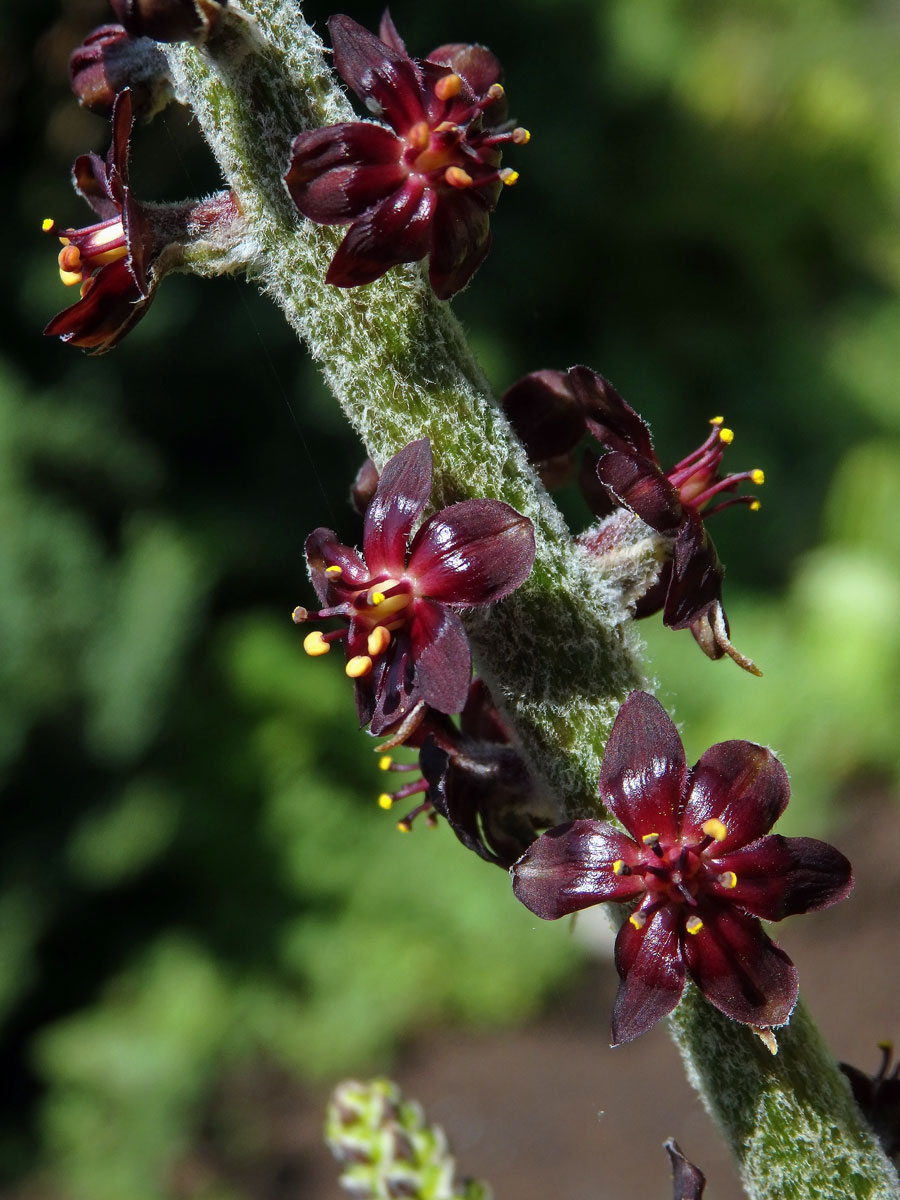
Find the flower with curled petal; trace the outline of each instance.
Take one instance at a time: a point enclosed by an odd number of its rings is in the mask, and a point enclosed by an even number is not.
[[[492,499],[469,500],[447,507],[430,516],[412,536],[431,494],[432,458],[429,440],[423,439],[407,446],[386,464],[365,518],[362,554],[340,543],[332,531],[320,527],[307,538],[306,553],[310,575],[323,608],[313,614],[300,607],[293,614],[297,623],[340,616],[349,627],[324,634],[317,630],[307,635],[303,646],[311,656],[326,653],[335,640],[346,639],[346,674],[355,679],[359,722],[379,735],[404,722],[421,703],[443,713],[459,713],[466,703],[471,677],[471,657],[467,638],[457,610],[492,603],[505,597],[522,584],[531,570],[535,551],[533,523],[506,504]]]
[[[754,512],[761,506],[754,496],[735,494],[740,483],[763,484],[765,475],[759,469],[728,475],[720,475],[723,450],[735,436],[720,416],[711,419],[712,431],[701,446],[667,472],[660,466],[647,425],[604,378],[586,367],[576,366],[566,371],[542,370],[525,377],[507,390],[502,404],[533,461],[544,464],[555,474],[586,432],[596,438],[607,451],[601,458],[586,453],[580,476],[581,487],[595,515],[607,519],[616,507],[635,514],[658,534],[666,557],[656,583],[638,602],[634,614],[640,618],[662,610],[664,624],[674,629],[690,628],[701,649],[713,660],[727,654],[750,673],[761,674],[753,662],[734,648],[721,599],[724,570],[704,524],[707,518],[732,505],[746,505]],[[597,558],[614,551],[622,531],[616,514],[582,534],[579,541]]]
[[[836,849],[818,840],[768,834],[789,800],[786,770],[767,748],[741,740],[715,744],[689,770],[676,728],[659,703],[647,693],[633,692],[621,707],[606,747],[599,783],[600,799],[627,832],[597,820],[579,820],[543,833],[511,870],[516,897],[541,918],[554,919],[605,900],[637,904],[616,937],[615,962],[621,979],[613,1014],[613,1045],[635,1039],[677,1006],[688,975],[713,1005],[730,1018],[757,1028],[786,1024],[798,997],[797,973],[788,956],[763,933],[759,919],[775,921],[792,914],[824,908],[848,896],[852,886],[850,863]]]
[[[82,229],[61,229],[49,218],[43,222],[44,232],[57,236],[62,244],[58,259],[61,281],[68,286],[79,286],[81,298],[50,321],[43,332],[98,355],[111,349],[145,314],[163,274],[181,265],[185,243],[226,230],[240,218],[237,203],[231,191],[223,191],[203,200],[171,205],[143,205],[134,198],[129,185],[128,166],[129,141],[134,121],[132,95],[127,88],[115,97],[112,114],[112,143],[105,161],[94,153],[78,157],[73,168],[74,187],[102,220]]]
[[[430,256],[429,275],[434,293],[444,300],[465,286],[490,249],[490,216],[504,184],[514,184],[518,173],[500,166],[502,144],[528,142],[528,132],[505,121],[505,103],[498,60],[485,47],[457,44],[441,46],[423,60],[412,59],[386,11],[377,38],[346,15],[332,16],[328,23],[337,71],[381,124],[370,121],[346,122],[300,134],[293,143],[285,184],[300,213],[317,223],[350,226],[327,271],[326,282],[343,288],[371,283],[393,266]]]

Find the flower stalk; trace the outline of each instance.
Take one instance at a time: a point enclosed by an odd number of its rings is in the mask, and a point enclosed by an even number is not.
[[[536,538],[535,568],[524,585],[504,602],[465,618],[478,666],[537,779],[560,798],[560,817],[599,816],[596,792],[603,747],[623,697],[642,681],[627,635],[627,610],[619,590],[598,575],[578,551],[495,402],[448,306],[434,298],[420,264],[397,267],[364,289],[343,290],[323,282],[344,231],[299,220],[283,182],[292,142],[301,132],[356,118],[351,106],[325,65],[321,42],[303,20],[294,0],[246,0],[226,10],[219,33],[202,46],[175,44],[165,49],[178,100],[190,105],[239,204],[255,244],[246,259],[321,367],[327,382],[379,468],[410,441],[429,437],[435,456],[434,506],[482,497],[504,501],[533,522]],[[853,1106],[850,1093],[805,1013],[799,1011],[773,1059],[752,1034],[712,1011],[691,990],[672,1019],[689,1074],[722,1124],[753,1198],[818,1196],[823,1200],[900,1197],[896,1175]],[[650,540],[636,543],[630,569],[645,570],[650,584],[659,568]]]

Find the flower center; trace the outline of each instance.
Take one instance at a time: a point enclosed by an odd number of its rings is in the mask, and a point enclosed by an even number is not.
[[[725,492],[734,492],[740,483],[746,481],[758,487],[764,483],[764,472],[759,469],[723,476],[719,475],[724,449],[734,441],[734,432],[724,426],[724,417],[713,417],[710,423],[713,427],[712,432],[700,447],[681,461],[666,476],[677,490],[682,504],[707,516],[736,504],[746,504],[753,512],[760,508],[760,500],[750,496],[730,496],[711,509],[707,507],[714,497]]]
[[[77,230],[69,229],[59,232],[53,220],[49,218],[42,223],[43,231],[57,236],[62,246],[58,256],[59,269],[61,281],[67,286],[82,285],[82,295],[94,272],[103,266],[127,256],[128,248],[122,218],[118,216],[92,226]]]

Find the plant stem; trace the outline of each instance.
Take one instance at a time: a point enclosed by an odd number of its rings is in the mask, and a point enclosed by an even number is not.
[[[240,13],[229,8],[223,33],[203,48],[179,45],[166,48],[179,100],[191,106],[256,239],[251,259],[261,281],[321,366],[327,382],[377,465],[415,438],[430,437],[435,457],[435,505],[483,495],[504,500],[534,521],[537,540],[536,566],[528,582],[507,601],[467,620],[479,669],[504,710],[535,773],[558,798],[561,815],[576,816],[597,813],[597,780],[603,747],[622,698],[642,681],[629,642],[627,610],[618,581],[599,576],[573,544],[563,520],[534,474],[499,409],[448,305],[434,299],[419,265],[397,268],[367,287],[346,291],[324,285],[325,271],[343,233],[299,219],[283,184],[292,139],[299,131],[353,118],[352,109],[325,65],[320,40],[303,21],[294,0],[244,0]],[[723,1124],[753,1197],[780,1200],[790,1197],[900,1196],[892,1169],[863,1126],[809,1019],[802,1012],[785,1034],[778,1059],[771,1059],[747,1029],[731,1024],[690,993],[673,1022],[691,1075]],[[651,542],[643,559],[638,546],[630,570],[657,570]],[[833,1177],[843,1190],[820,1190]],[[799,1128],[804,1140],[792,1149]]]

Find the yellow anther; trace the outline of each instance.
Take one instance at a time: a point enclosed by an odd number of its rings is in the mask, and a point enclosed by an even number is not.
[[[716,425],[720,426],[724,424],[724,416],[716,416],[710,419],[710,424],[716,426]]]
[[[354,679],[363,677],[370,673],[373,665],[371,657],[364,655],[359,656],[355,656],[348,660],[345,667],[345,672],[347,676]]]
[[[304,651],[310,656],[315,657],[327,654],[330,650],[330,644],[324,640],[324,637],[321,631],[316,630],[309,633],[305,638],[303,642]]]
[[[759,486],[763,485],[765,481],[765,475],[763,469],[754,469],[751,473],[751,479],[754,485]]]
[[[391,639],[391,633],[383,626],[377,626],[369,635],[367,641],[367,649],[370,656],[375,657],[382,653],[389,646]]]
[[[51,218],[45,218],[42,222],[42,231],[46,233],[52,232],[55,227],[55,221]]]
[[[434,90],[437,98],[443,101],[449,100],[458,95],[462,87],[462,80],[459,75],[452,73],[444,76],[436,82]]]
[[[371,605],[379,607],[379,620],[389,628],[396,628],[403,623],[402,619],[397,625],[390,625],[386,619],[396,613],[400,613],[410,605],[412,597],[409,593],[397,593],[386,598],[383,592],[374,592],[371,596]]]
[[[506,186],[512,186],[516,184],[519,178],[519,173],[516,171],[509,168],[504,168],[500,173],[501,182]]]
[[[727,828],[723,822],[717,818],[710,818],[702,824],[701,828],[704,834],[719,842],[723,841],[727,837],[728,833]]]
[[[342,569],[340,565],[334,564],[325,568],[325,573],[333,575],[338,575],[342,574]]]
[[[411,832],[411,826],[410,822],[405,819],[403,819],[397,823],[397,828],[399,832],[403,833],[407,833]]]
[[[505,88],[499,83],[492,84],[487,93],[487,97],[490,99],[495,100],[502,98],[505,94]]]
[[[418,151],[423,151],[428,147],[430,140],[430,130],[427,122],[421,121],[412,126],[407,135],[407,140],[412,148]]]
[[[637,911],[629,917],[630,924],[637,930],[642,929],[647,920],[646,914],[640,911]]]
[[[388,810],[393,806],[394,800],[390,794],[386,793],[383,793],[378,796],[377,800],[378,806],[384,810]]]
[[[385,599],[385,593],[378,591],[373,591],[370,598],[372,606],[377,606],[383,603]]]
[[[308,614],[308,610],[301,606],[296,606],[292,612],[292,619],[295,624],[303,623],[307,620]]]
[[[642,836],[642,843],[649,846],[659,843],[660,838],[659,833],[655,832],[651,832]]]
[[[691,916],[686,922],[686,929],[689,934],[695,935],[701,931],[703,927],[703,922],[698,916]]]
[[[472,176],[462,168],[458,166],[451,166],[446,169],[444,177],[446,182],[452,186],[458,188],[466,188],[472,186],[473,182]]]
[[[734,439],[734,432],[729,428],[722,427],[719,431],[719,438],[722,443],[726,445],[731,445]]]
[[[751,512],[757,512],[761,507],[761,502],[755,499],[750,503],[748,507]]]
[[[82,282],[82,276],[81,272],[75,272],[64,270],[61,267],[59,272],[61,281],[65,286],[73,286]]]
[[[620,876],[625,873],[626,865],[623,860],[619,859],[613,863],[612,868],[615,875]]]
[[[734,871],[728,871],[720,874],[718,881],[725,889],[733,889],[737,884],[737,877]]]
[[[389,770],[393,763],[393,759],[391,755],[384,754],[380,757],[378,764],[380,770],[385,771]]]
[[[529,130],[523,127],[517,127],[512,132],[512,139],[513,143],[522,145],[527,144],[530,142],[532,136]]]

